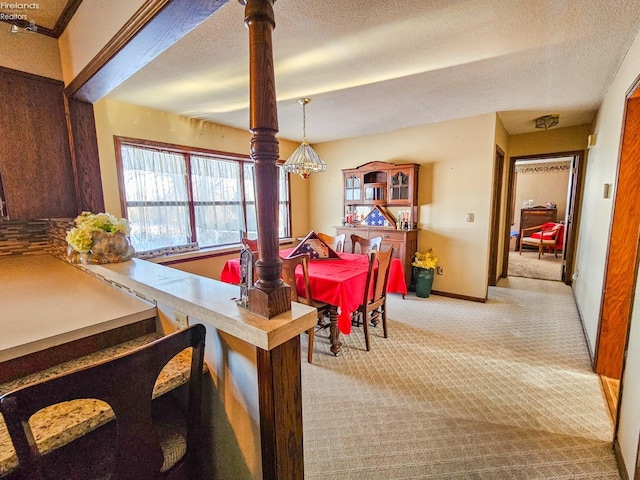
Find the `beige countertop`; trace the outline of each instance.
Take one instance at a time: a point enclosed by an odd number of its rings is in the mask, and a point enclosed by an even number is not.
[[[156,307],[132,295],[112,287],[59,259],[48,255],[0,257],[0,362],[55,346],[138,321],[156,316]]]
[[[122,286],[155,301],[164,303],[198,321],[265,350],[270,350],[314,326],[317,321],[316,309],[297,303],[292,303],[292,309],[268,320],[257,316],[237,304],[235,299],[240,295],[240,287],[215,280],[135,258],[127,262],[101,265],[80,265],[81,268],[108,281]]]

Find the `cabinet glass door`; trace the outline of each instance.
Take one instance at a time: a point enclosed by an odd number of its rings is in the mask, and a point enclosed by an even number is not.
[[[361,180],[359,176],[351,176],[346,178],[345,187],[345,200],[348,202],[361,201]]]
[[[406,173],[399,171],[401,172],[397,172],[391,176],[390,189],[390,201],[399,200],[409,200],[409,177]]]

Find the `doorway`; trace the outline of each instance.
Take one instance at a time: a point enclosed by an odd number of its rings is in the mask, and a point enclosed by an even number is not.
[[[560,280],[567,284],[571,284],[573,271],[573,256],[578,220],[576,214],[579,210],[579,203],[583,179],[583,151],[571,151],[546,154],[512,157],[509,164],[508,185],[508,204],[504,235],[505,241],[505,249],[503,257],[502,276],[508,277],[511,267],[516,276],[525,276],[553,280]],[[523,254],[519,255],[519,241],[521,226],[529,227],[549,222],[563,223],[557,260],[554,254],[545,253],[539,261],[536,250],[523,250]]]
[[[568,194],[572,157],[551,157],[547,158],[516,159],[514,177],[514,195],[513,200],[515,213],[511,220],[511,246],[509,256],[509,276],[513,276],[546,280],[560,281],[562,274],[562,253],[564,242],[564,226],[566,222]],[[544,224],[548,230],[559,223],[555,233],[557,249],[543,249],[541,256],[535,246],[524,245],[520,251],[521,238],[540,234],[534,229]]]

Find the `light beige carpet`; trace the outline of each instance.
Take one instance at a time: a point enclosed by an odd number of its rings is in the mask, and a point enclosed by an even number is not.
[[[591,371],[589,357],[570,288],[562,283],[511,277],[490,288],[489,302],[482,304],[432,295],[424,300],[410,293],[404,301],[397,293],[389,297],[390,339],[381,338],[381,327],[373,329],[372,350],[366,353],[361,328],[342,338],[345,347],[340,358],[328,354],[329,343],[325,331],[317,334],[313,365],[302,362],[305,471],[305,479],[519,479],[620,479],[611,447],[612,427],[599,378]],[[306,336],[303,340],[303,360],[306,356]]]
[[[518,252],[509,252],[508,275],[514,277],[521,277],[548,280],[555,280],[560,281],[562,273],[562,256],[560,252],[557,259],[553,254],[545,253],[539,260],[537,251],[531,250],[523,251],[521,256]]]

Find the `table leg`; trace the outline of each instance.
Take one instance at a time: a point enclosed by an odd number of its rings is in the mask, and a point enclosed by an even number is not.
[[[336,356],[338,356],[341,350],[342,345],[339,338],[338,319],[337,307],[332,305],[329,311],[330,325],[330,339],[331,345],[330,349],[332,353]]]

